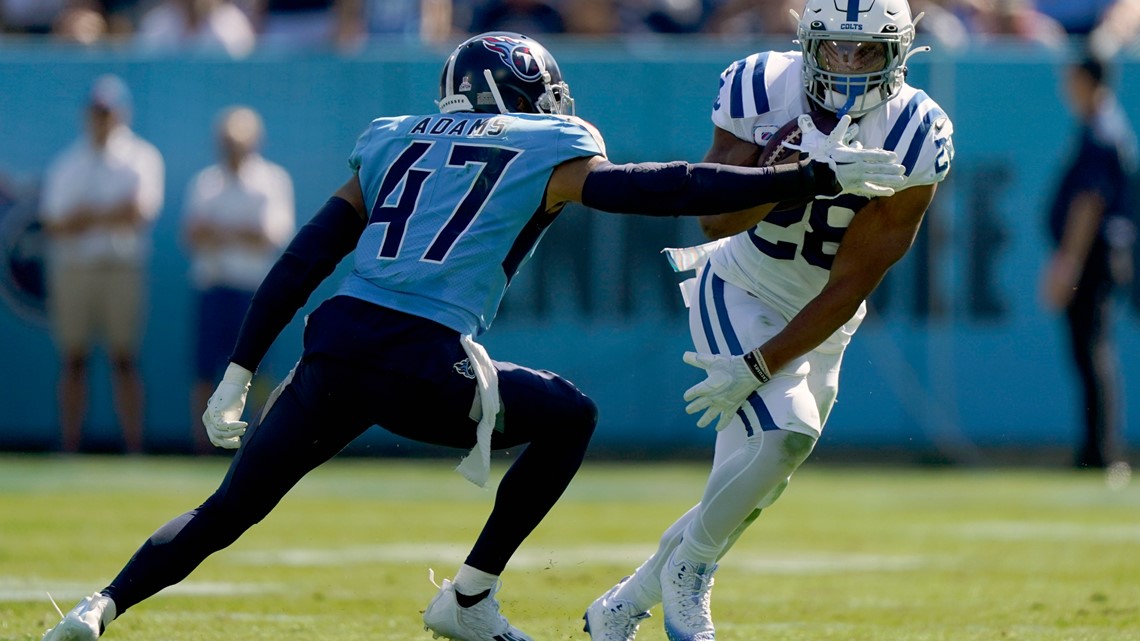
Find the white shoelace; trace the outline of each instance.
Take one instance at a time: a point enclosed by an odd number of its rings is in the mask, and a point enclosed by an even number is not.
[[[624,608],[619,604],[607,608],[607,613],[612,617],[618,621],[617,629],[607,628],[606,631],[608,633],[604,641],[625,641],[634,635],[641,621],[649,617],[649,613],[645,612],[637,614],[631,614],[629,608]]]
[[[675,582],[675,584],[683,594],[687,595],[682,602],[678,613],[687,627],[711,628],[711,588],[714,582],[711,573],[701,574],[687,567]]]

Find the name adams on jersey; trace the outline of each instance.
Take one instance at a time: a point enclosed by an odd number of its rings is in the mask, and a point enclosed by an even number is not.
[[[802,206],[772,212],[755,227],[728,240],[710,258],[713,268],[719,276],[776,307],[789,320],[822,290],[827,281],[834,256],[850,222],[868,199],[846,195],[833,199],[819,199]],[[811,109],[802,84],[802,56],[800,52],[761,52],[732,63],[721,75],[721,86],[711,114],[714,124],[740,138],[762,146],[785,123]],[[952,124],[939,105],[922,91],[905,84],[899,94],[859,119],[855,140],[868,148],[875,147],[895,151],[906,170],[907,181],[902,189],[941,182],[948,173],[953,156]],[[865,302],[855,316],[817,349],[833,352],[845,346],[865,315]]]

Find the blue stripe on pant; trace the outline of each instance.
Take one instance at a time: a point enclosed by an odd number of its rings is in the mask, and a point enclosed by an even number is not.
[[[719,354],[723,351],[733,355],[743,355],[744,350],[730,322],[727,307],[724,300],[725,288],[725,281],[712,272],[711,267],[706,265],[702,273],[699,299],[699,311],[706,339],[713,354]],[[747,403],[754,413],[762,431],[767,431],[779,429],[764,402],[757,392],[753,392],[747,399]],[[744,424],[747,435],[751,437],[754,433],[753,422],[744,406],[736,412]],[[709,298],[717,316],[716,332],[712,321],[709,306]]]

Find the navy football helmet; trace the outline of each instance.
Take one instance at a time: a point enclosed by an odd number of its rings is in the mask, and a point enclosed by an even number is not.
[[[573,105],[568,86],[563,80],[557,63],[544,46],[528,36],[509,32],[490,32],[477,35],[460,44],[448,58],[442,70],[439,106],[441,112],[470,111],[493,113],[523,112],[573,115]]]

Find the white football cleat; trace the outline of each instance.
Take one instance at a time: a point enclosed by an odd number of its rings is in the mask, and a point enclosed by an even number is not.
[[[533,641],[533,639],[512,625],[499,613],[499,604],[495,596],[501,584],[496,584],[489,595],[471,607],[465,608],[458,605],[454,584],[450,581],[444,578],[441,589],[428,605],[423,615],[425,630],[431,631],[434,638],[444,637],[456,641]]]
[[[84,598],[70,611],[63,618],[56,626],[46,632],[42,641],[93,641],[99,638],[107,626],[116,616],[116,609],[113,601],[100,593],[96,593],[91,596]]]
[[[641,621],[652,616],[646,611],[638,612],[631,602],[618,600],[615,596],[622,585],[628,581],[630,577],[625,577],[616,585],[593,602],[587,609],[583,617],[585,622],[584,629],[590,636],[592,641],[633,641]]]
[[[717,568],[716,564],[696,563],[678,558],[675,550],[663,569],[661,577],[664,626],[669,641],[714,641],[715,636],[710,604],[713,574]]]

